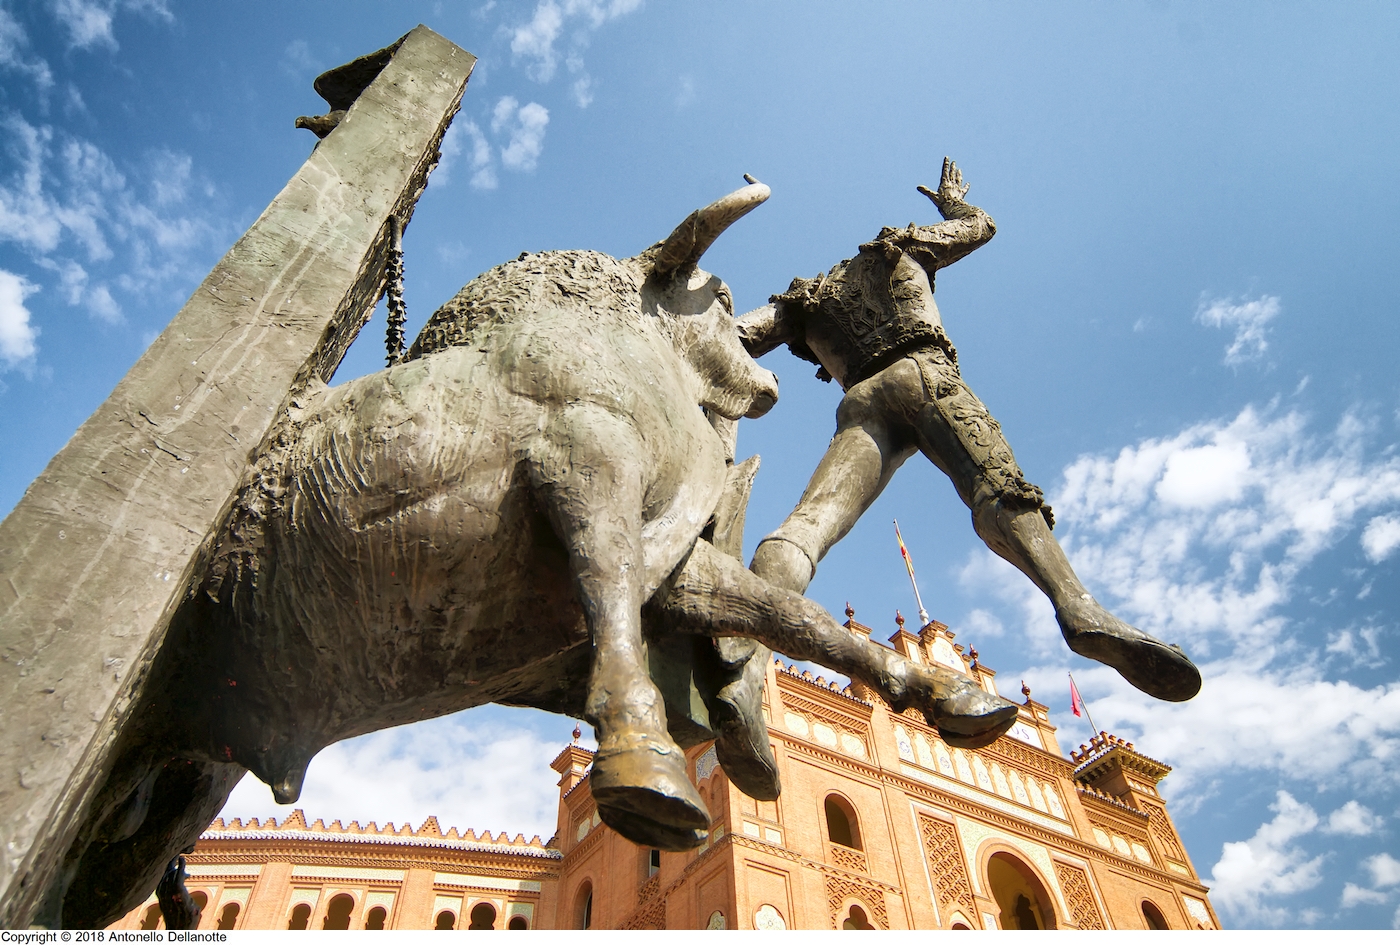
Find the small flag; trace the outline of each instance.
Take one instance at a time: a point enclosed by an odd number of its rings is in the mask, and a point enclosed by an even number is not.
[[[914,579],[914,568],[912,563],[912,559],[903,541],[897,522],[895,524],[897,540],[901,554],[911,579]]]
[[[1087,705],[1074,682],[1072,674],[1068,674],[1069,676],[1071,699],[1071,707],[1073,714],[1077,717],[1082,716],[1086,718],[1092,730],[1097,731]]]
[[[1079,717],[1087,713],[1087,708],[1071,675],[1070,677],[1071,708],[1074,715]]]
[[[927,626],[930,622],[930,618],[922,603],[919,592],[911,557],[903,541],[897,521],[895,519],[894,524],[901,554],[907,569],[918,607],[921,622],[920,627]]]

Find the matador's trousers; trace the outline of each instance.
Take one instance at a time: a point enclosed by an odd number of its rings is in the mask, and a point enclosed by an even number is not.
[[[955,359],[941,347],[932,345],[916,350],[849,389],[837,410],[837,431],[797,507],[765,541],[782,538],[804,551],[814,568],[829,549],[844,536],[884,489],[894,471],[917,450],[947,474],[975,518],[994,504],[1010,510],[1039,509],[1050,526],[1054,520],[1041,490],[1026,480],[996,420],[961,377]]]

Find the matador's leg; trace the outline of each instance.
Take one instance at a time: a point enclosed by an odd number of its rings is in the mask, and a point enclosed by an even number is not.
[[[915,450],[913,430],[905,420],[910,393],[919,397],[923,390],[916,370],[902,374],[888,370],[851,388],[837,410],[838,429],[796,509],[779,528],[759,545],[750,569],[768,583],[801,594],[810,582],[817,562],[848,531],[881,492],[896,469]],[[1012,704],[986,691],[962,674],[946,673],[947,687],[928,704],[928,717],[949,744],[972,747],[987,744],[1013,724]],[[839,672],[851,672],[860,661],[841,658],[854,643],[844,631],[826,642],[831,651],[808,657],[822,659]],[[867,642],[866,655],[892,659],[900,666],[905,662],[890,651]],[[789,639],[783,652],[802,657],[801,648]]]
[[[1040,490],[1025,480],[996,421],[960,377],[956,367],[940,349],[928,349],[900,365],[918,365],[926,391],[926,402],[916,419],[920,450],[950,477],[964,502],[971,508],[975,530],[991,550],[1019,569],[1050,598],[1065,640],[1074,652],[1112,667],[1143,692],[1168,701],[1185,701],[1200,691],[1200,673],[1179,648],[1161,642],[1115,617],[1098,603],[1079,580],[1051,531],[1052,521]]]
[[[817,563],[835,543],[844,537],[883,490],[896,469],[916,448],[909,430],[891,413],[890,394],[878,375],[851,388],[837,409],[837,430],[799,502],[788,518],[759,544],[750,569],[771,584],[799,593],[804,592],[814,575]]]

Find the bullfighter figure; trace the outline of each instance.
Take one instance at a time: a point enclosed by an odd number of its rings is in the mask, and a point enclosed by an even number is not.
[[[837,381],[846,393],[837,410],[837,431],[796,508],[757,548],[751,570],[771,583],[802,593],[824,554],[853,527],[907,457],[919,450],[950,478],[972,515],[974,529],[990,549],[1022,571],[1052,601],[1063,636],[1073,652],[1109,665],[1140,690],[1167,701],[1186,701],[1199,691],[1201,675],[1179,647],[1163,643],[1107,612],[1080,583],[1051,530],[1055,521],[1040,489],[1026,480],[996,420],[960,376],[956,351],[946,335],[934,299],[934,274],[990,240],[996,227],[985,211],[963,200],[968,188],[955,164],[946,158],[938,191],[919,186],[945,219],[936,225],[884,229],[853,258],[812,279],[795,278],[788,290],[740,320],[743,342],[755,357],[784,344],[799,357],[820,365],[818,378]]]

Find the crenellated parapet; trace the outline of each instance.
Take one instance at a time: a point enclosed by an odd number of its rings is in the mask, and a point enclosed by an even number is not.
[[[537,834],[528,840],[520,832],[511,837],[505,830],[493,835],[490,830],[477,831],[471,828],[461,831],[453,825],[444,832],[436,816],[430,816],[416,830],[407,821],[400,826],[388,821],[381,827],[375,820],[362,825],[356,820],[344,825],[339,819],[327,824],[319,818],[309,823],[303,810],[296,809],[279,823],[276,817],[240,819],[215,819],[200,837],[200,842],[289,840],[400,845],[485,852],[497,852],[558,858],[558,851],[550,850]]]

